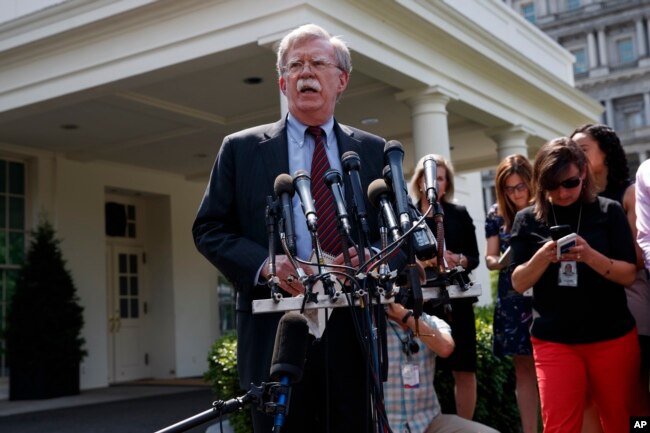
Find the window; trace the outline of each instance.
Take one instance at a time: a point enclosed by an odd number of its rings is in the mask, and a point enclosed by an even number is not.
[[[616,41],[616,51],[618,59],[618,63],[622,65],[632,63],[636,60],[632,38],[630,36],[625,38],[621,38]]]
[[[222,276],[219,276],[217,283],[218,304],[219,312],[219,328],[220,336],[227,332],[235,329],[235,298],[235,292],[234,288],[226,278]]]
[[[9,303],[14,293],[18,270],[24,259],[25,247],[25,205],[26,201],[25,192],[25,166],[22,162],[9,161],[0,159],[0,335],[4,331]],[[4,340],[0,340],[0,377],[8,375],[7,362],[4,353]]]
[[[568,11],[572,11],[580,8],[580,0],[566,0],[566,10]]]
[[[613,105],[615,116],[614,115],[616,128],[622,131],[637,129],[645,126],[644,113],[644,103],[642,95],[636,95],[634,96],[618,99],[614,101]]]
[[[531,23],[534,24],[536,23],[536,19],[534,3],[530,2],[532,3],[528,3],[522,4],[521,8],[521,12],[524,18]]]
[[[571,52],[575,57],[575,62],[573,66],[575,76],[576,75],[586,73],[588,70],[586,51],[583,47],[579,49],[573,50]]]

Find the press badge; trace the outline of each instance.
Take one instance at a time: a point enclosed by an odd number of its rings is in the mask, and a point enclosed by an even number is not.
[[[558,276],[558,285],[560,286],[577,287],[578,283],[577,265],[577,261],[561,261],[560,264]]]
[[[402,377],[404,385],[404,388],[419,388],[419,368],[417,364],[407,363],[402,366]]]

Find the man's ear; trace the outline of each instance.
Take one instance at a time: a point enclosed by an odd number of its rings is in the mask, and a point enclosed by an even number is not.
[[[283,76],[280,76],[278,81],[281,92],[286,96],[286,88],[287,84],[286,81]]]

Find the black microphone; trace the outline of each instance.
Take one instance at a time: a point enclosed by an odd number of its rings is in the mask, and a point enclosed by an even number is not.
[[[331,191],[334,199],[337,216],[343,228],[347,234],[350,234],[351,228],[348,217],[345,200],[344,199],[341,185],[342,179],[341,175],[338,170],[331,168],[326,171],[323,180],[325,184]]]
[[[369,185],[368,192],[368,196],[369,200],[375,207],[380,209],[384,218],[385,223],[392,236],[393,241],[396,241],[400,238],[401,234],[398,226],[396,217],[390,201],[390,196],[389,189],[384,179],[376,179]]]
[[[404,153],[402,144],[395,140],[389,140],[384,147],[384,162],[390,166],[392,176],[393,190],[395,197],[395,203],[399,219],[400,227],[404,233],[411,227],[411,223],[408,211],[408,195],[404,178],[402,165]]]
[[[361,226],[364,233],[368,232],[367,214],[365,204],[365,197],[362,186],[360,176],[361,161],[359,155],[353,151],[348,151],[343,154],[341,160],[343,168],[349,177],[352,190],[353,208],[356,212]]]
[[[429,204],[433,204],[437,199],[437,164],[435,159],[433,155],[429,154],[424,157],[423,165],[424,167],[424,176],[427,199]]]
[[[294,194],[293,180],[289,174],[284,173],[277,176],[274,183],[274,192],[280,201],[284,223],[284,230],[288,249],[291,255],[296,255],[296,237],[294,228],[292,202],[292,198]]]
[[[304,316],[296,312],[287,312],[281,318],[277,329],[270,371],[271,380],[279,381],[282,385],[295,384],[301,380],[307,353],[309,337],[307,321]],[[290,393],[281,393],[278,398],[277,405],[281,410],[275,415],[274,432],[279,433],[285,418],[288,413]]]
[[[311,192],[311,179],[308,173],[303,170],[298,170],[294,173],[293,180],[294,190],[298,193],[301,203],[303,211],[307,220],[307,224],[310,231],[315,232],[317,229],[317,219],[314,202]]]

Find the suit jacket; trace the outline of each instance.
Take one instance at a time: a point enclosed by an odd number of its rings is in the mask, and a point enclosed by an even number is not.
[[[276,176],[289,171],[286,119],[275,123],[259,126],[232,134],[224,139],[213,168],[207,188],[192,229],[195,243],[199,251],[232,282],[237,291],[238,365],[241,389],[247,389],[251,383],[258,385],[268,378],[277,325],[282,314],[276,313],[252,314],[252,299],[270,298],[270,291],[267,285],[255,284],[254,279],[261,265],[268,256],[268,238],[265,220],[266,198],[274,194],[273,187]],[[360,178],[365,191],[372,180],[381,177],[384,164],[383,156],[384,140],[377,136],[335,122],[334,127],[340,155],[350,150],[357,152],[361,160]],[[366,197],[366,204],[371,236],[379,234],[375,212],[371,212]],[[344,176],[347,203],[352,203],[351,188],[348,177]],[[279,239],[276,235],[276,251],[279,251]]]

